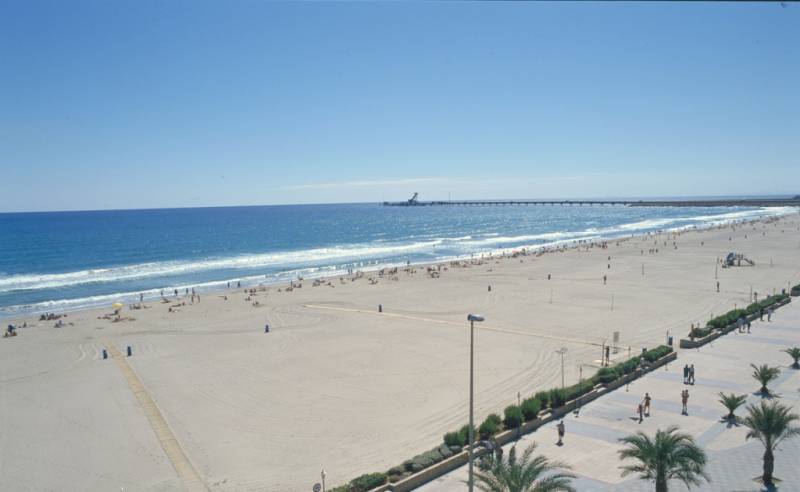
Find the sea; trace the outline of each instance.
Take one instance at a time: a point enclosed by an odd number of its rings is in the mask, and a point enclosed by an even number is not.
[[[194,288],[200,292],[222,290],[241,281],[242,286],[283,283],[296,279],[342,274],[350,270],[373,270],[388,266],[426,263],[520,250],[552,247],[580,241],[610,239],[655,231],[708,227],[732,222],[793,213],[797,209],[724,207],[715,208],[548,205],[388,207],[377,204],[333,204],[67,212],[0,213],[0,318],[50,312],[58,312],[132,302],[142,294],[146,300],[158,298],[162,290]]]

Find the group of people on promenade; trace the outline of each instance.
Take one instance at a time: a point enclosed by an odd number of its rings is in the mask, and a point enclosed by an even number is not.
[[[693,364],[690,365],[686,364],[683,369],[683,383],[685,384],[694,385],[695,381],[695,369]]]

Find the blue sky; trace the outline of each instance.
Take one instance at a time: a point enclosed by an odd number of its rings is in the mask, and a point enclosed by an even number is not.
[[[664,3],[349,3],[26,1],[3,1],[0,12],[0,211],[126,208],[400,200],[416,190],[428,199],[656,196],[800,193],[800,6],[792,4]]]

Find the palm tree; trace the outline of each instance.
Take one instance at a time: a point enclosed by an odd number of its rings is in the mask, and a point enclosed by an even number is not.
[[[796,347],[791,347],[793,348],[788,348],[783,351],[787,354],[793,358],[794,362],[791,367],[795,369],[800,369],[800,348]]]
[[[705,452],[696,444],[690,435],[678,432],[678,426],[671,426],[665,431],[657,430],[655,438],[651,438],[641,431],[619,440],[629,446],[619,452],[621,459],[631,458],[637,460],[638,464],[622,466],[623,476],[633,473],[638,473],[641,479],[650,480],[655,480],[655,492],[667,492],[669,479],[680,479],[688,487],[699,484],[702,479],[711,482],[704,470],[707,460]]]
[[[725,418],[730,421],[736,420],[734,413],[736,409],[743,405],[746,399],[746,395],[736,395],[732,393],[727,395],[722,392],[719,393],[720,398],[719,402],[727,409],[729,413]]]
[[[792,424],[800,419],[798,415],[791,412],[791,407],[774,402],[768,403],[762,400],[760,404],[747,406],[748,414],[743,420],[744,425],[750,429],[746,435],[746,439],[756,438],[765,446],[765,452],[763,456],[763,472],[762,479],[765,486],[773,486],[774,457],[773,453],[779,443],[788,438],[800,436],[800,427]]]
[[[769,391],[767,387],[768,383],[778,377],[780,373],[780,369],[776,367],[771,367],[765,364],[758,366],[751,364],[751,366],[754,370],[752,377],[758,381],[761,385],[760,393],[764,395],[768,395]]]
[[[567,465],[560,462],[550,460],[542,455],[532,456],[536,446],[534,442],[524,452],[521,459],[517,459],[516,446],[512,447],[506,459],[492,459],[486,471],[474,473],[477,488],[485,492],[575,492],[570,480],[576,476],[565,472],[552,472],[557,468],[569,469]],[[542,477],[545,473],[547,477]]]

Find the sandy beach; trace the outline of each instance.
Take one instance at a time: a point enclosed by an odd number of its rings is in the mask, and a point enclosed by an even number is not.
[[[472,311],[487,317],[475,330],[475,404],[477,420],[537,391],[561,384],[560,347],[566,347],[564,377],[567,385],[596,370],[603,346],[619,331],[618,359],[665,342],[667,334],[684,338],[690,326],[747,303],[752,291],[764,296],[800,282],[800,215],[778,219],[718,228],[639,236],[556,252],[442,264],[431,275],[424,266],[389,274],[301,281],[302,287],[270,286],[251,295],[241,289],[202,295],[198,303],[183,295],[165,302],[145,302],[146,309],[122,309],[123,321],[113,322],[110,309],[69,313],[62,328],[33,317],[7,321],[22,326],[17,337],[0,339],[0,490],[149,490],[289,491],[310,490],[324,467],[329,488],[365,472],[382,471],[440,443],[443,434],[467,422],[469,333],[466,315]],[[755,260],[755,266],[723,268],[716,262],[732,250]],[[114,346],[123,360],[101,355]],[[122,356],[130,345],[133,357]]]

